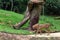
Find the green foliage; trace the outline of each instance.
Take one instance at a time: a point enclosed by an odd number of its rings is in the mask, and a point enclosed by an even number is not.
[[[14,11],[20,13],[24,11],[25,11],[27,4],[28,0],[0,0],[0,8],[5,10],[9,10]]]
[[[46,0],[45,9],[45,13],[49,15],[60,15],[60,10],[59,12],[60,8],[60,1],[59,3],[60,0]]]

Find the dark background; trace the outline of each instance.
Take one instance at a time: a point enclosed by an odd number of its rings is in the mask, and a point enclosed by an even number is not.
[[[0,9],[2,9],[12,11],[22,14],[24,14],[22,13],[26,10],[27,4],[29,0],[0,0]],[[60,0],[46,0],[46,2],[44,6],[44,14],[47,15],[60,15]]]

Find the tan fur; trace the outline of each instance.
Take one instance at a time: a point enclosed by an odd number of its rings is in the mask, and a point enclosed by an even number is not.
[[[41,34],[42,30],[42,29],[46,29],[46,32],[49,32],[48,28],[52,25],[50,23],[46,23],[44,24],[37,24],[33,25],[33,30],[34,28],[36,33],[37,31],[37,33],[40,32]]]

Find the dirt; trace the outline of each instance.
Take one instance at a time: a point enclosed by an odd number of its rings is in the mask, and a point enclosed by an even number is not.
[[[47,33],[40,34],[34,35],[21,35],[13,34],[2,32],[0,32],[0,40],[60,40],[60,32],[56,33],[50,33],[48,36]]]

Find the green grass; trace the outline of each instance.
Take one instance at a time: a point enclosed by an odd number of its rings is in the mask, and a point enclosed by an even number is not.
[[[18,14],[14,12],[2,10],[0,10],[0,31],[11,33],[20,34],[33,34],[27,30],[24,30],[20,29],[22,30],[18,30],[12,29],[14,28],[10,25],[13,25],[23,20],[24,16],[22,14]],[[21,28],[26,28],[28,25],[28,23],[27,23]]]
[[[29,34],[34,34],[28,31],[29,30],[25,30],[19,29],[21,30],[12,29],[14,28],[10,25],[13,25],[17,23],[22,21],[24,17],[24,15],[15,13],[15,12],[8,11],[4,10],[0,10],[0,31],[5,32],[18,34],[26,34],[24,35]],[[54,25],[49,28],[52,30],[54,30],[59,31],[60,29],[60,20],[55,20],[54,17],[48,16],[41,16],[40,19],[39,23],[43,24],[44,23],[50,23]],[[21,27],[23,28],[27,28],[29,26],[29,22],[28,22]]]
[[[59,20],[53,19],[56,17],[52,16],[41,16],[40,19],[39,23],[43,24],[44,23],[52,23],[50,24],[54,25],[49,28],[53,31],[60,31],[60,18]]]

